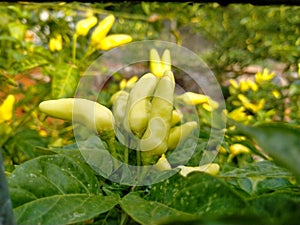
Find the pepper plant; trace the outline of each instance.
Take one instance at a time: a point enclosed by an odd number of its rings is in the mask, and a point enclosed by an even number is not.
[[[176,4],[143,3],[139,4],[125,3],[133,7],[95,4],[92,8],[73,3],[81,13],[75,14],[70,4],[60,3],[56,5],[49,4],[49,15],[36,6],[26,6],[39,12],[36,18],[23,6],[2,7],[3,16],[0,43],[5,56],[0,58],[1,73],[0,132],[1,136],[0,147],[5,167],[5,174],[0,173],[0,203],[5,202],[7,207],[0,207],[0,221],[21,224],[234,224],[298,224],[300,216],[300,206],[299,135],[299,71],[292,81],[284,86],[278,84],[271,67],[245,79],[233,79],[229,81],[226,110],[222,109],[217,100],[201,93],[189,91],[179,93],[175,91],[179,71],[173,66],[170,49],[165,49],[160,56],[155,46],[148,52],[150,60],[146,73],[136,74],[132,73],[130,77],[122,77],[121,72],[115,73],[98,98],[93,101],[74,94],[78,82],[93,60],[116,45],[131,41],[130,35],[116,36],[116,28],[136,28],[131,37],[137,37],[139,32],[143,32],[145,38],[158,37],[162,15],[172,18],[178,15],[178,24],[196,20],[209,16],[216,17],[225,27],[218,27],[216,21],[211,30],[229,29],[228,18],[230,8],[248,15],[241,21],[237,20],[234,24],[243,24],[251,35],[246,44],[248,50],[257,56],[265,54],[262,48],[253,48],[260,40],[268,42],[270,36],[257,36],[251,33],[251,27],[258,27],[259,19],[253,24],[247,13],[239,10],[241,6],[233,5],[223,8],[215,4],[184,4],[184,11]],[[37,77],[37,84],[27,89],[17,85],[19,72],[30,72],[35,67],[42,71],[44,81]],[[210,136],[212,130],[224,135],[224,141],[216,144]],[[268,18],[281,11],[281,20],[287,12],[284,6],[270,10]],[[43,45],[35,44],[26,29],[35,31]],[[230,63],[237,55],[220,58],[221,67]],[[298,57],[291,48],[292,55],[279,58],[290,59],[293,66]],[[204,20],[196,30],[209,25],[209,20]],[[62,6],[66,7],[63,14],[54,14]],[[26,92],[30,97],[20,98],[19,92]],[[283,48],[274,46],[272,52],[277,53]],[[106,8],[121,9],[114,14]],[[187,113],[195,108],[195,118]],[[229,45],[232,35],[222,43]],[[253,10],[255,18],[255,7],[247,5],[247,9]],[[226,127],[220,127],[218,122],[226,122]],[[297,17],[291,17],[290,22],[297,22]],[[211,160],[198,165],[205,158]],[[9,187],[5,188],[4,175]],[[101,64],[97,67],[105,70],[105,66]],[[9,202],[7,191],[10,195],[12,207]],[[293,36],[288,44],[296,41]],[[189,153],[187,163],[184,158]],[[10,90],[21,89],[15,93]],[[70,22],[70,16],[76,18]],[[19,109],[22,105],[21,118]]]

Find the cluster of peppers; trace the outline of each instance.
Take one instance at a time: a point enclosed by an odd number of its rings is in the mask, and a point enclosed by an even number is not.
[[[106,51],[115,47],[128,43],[132,41],[132,36],[125,34],[108,34],[112,27],[115,21],[115,16],[111,14],[99,21],[95,15],[90,15],[83,19],[77,22],[75,28],[74,41],[74,45],[75,45],[78,37],[81,36],[87,36],[90,30],[94,27],[94,28],[91,34],[91,46],[93,49]],[[61,34],[57,34],[50,38],[49,44],[49,48],[51,52],[58,51],[62,51],[62,38]]]
[[[65,98],[61,99],[44,101],[40,103],[39,108],[41,111],[52,117],[63,119],[63,120],[76,121],[95,131],[99,135],[101,139],[109,143],[117,139],[122,143],[130,147],[133,146],[140,152],[143,165],[150,165],[154,164],[158,170],[165,170],[172,169],[165,156],[166,151],[174,149],[181,143],[198,127],[198,123],[195,121],[182,122],[182,115],[174,106],[174,97],[175,81],[173,73],[171,70],[171,59],[169,50],[164,51],[161,59],[156,49],[151,49],[150,54],[150,72],[143,75],[129,87],[121,90],[114,94],[111,99],[113,105],[112,110],[98,103],[86,99],[78,98]],[[219,170],[218,164],[212,164],[192,168],[181,166],[182,175],[186,176],[189,172],[196,171],[203,171],[212,174],[216,174]],[[93,112],[93,117],[89,114],[86,112]]]
[[[169,50],[165,50],[161,61],[156,49],[150,50],[150,72],[143,75],[129,90],[123,89],[112,96],[113,109],[112,110],[116,123],[117,129],[121,132],[117,132],[117,137],[125,144],[131,146],[133,141],[135,147],[141,152],[141,158],[144,165],[152,164],[168,150],[174,149],[180,141],[183,141],[193,130],[197,128],[197,122],[191,121],[180,124],[181,118],[181,114],[175,109],[173,104],[174,98],[175,78],[171,70],[170,54]]]

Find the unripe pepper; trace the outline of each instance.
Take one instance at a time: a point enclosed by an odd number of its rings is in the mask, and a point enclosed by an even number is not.
[[[100,50],[109,50],[115,47],[128,43],[132,41],[132,37],[130,35],[122,34],[114,34],[110,35],[101,40],[97,47]]]
[[[181,121],[182,117],[182,114],[177,111],[179,110],[173,110],[172,112],[172,116],[171,127],[172,127]]]
[[[152,104],[148,126],[140,142],[140,145],[142,160],[144,164],[148,164],[153,162],[156,158],[160,156],[167,151],[168,147],[168,139],[171,125],[173,106],[174,89],[175,87],[174,83],[172,79],[173,73],[170,71],[166,71],[163,76],[159,81],[155,90],[151,104]]]
[[[110,30],[115,20],[115,19],[114,15],[111,14],[106,17],[100,22],[99,23],[93,32],[91,36],[91,40],[92,44],[96,45],[100,44],[100,43],[106,36]]]
[[[171,128],[170,133],[168,140],[168,149],[175,149],[176,147],[179,143],[184,141],[192,131],[196,129],[198,125],[197,122],[193,121],[190,121],[178,126]]]
[[[154,168],[159,171],[171,170],[172,169],[171,166],[166,157],[165,154],[162,154],[162,155],[159,159],[156,164],[153,165]]]
[[[121,90],[122,91],[117,92],[115,97],[115,95],[112,96],[113,106],[112,111],[117,125],[119,126],[123,124],[123,122],[125,115],[127,103],[129,97],[129,93],[125,91]]]
[[[46,114],[53,117],[65,120],[78,122],[84,125],[90,129],[98,132],[100,136],[104,136],[111,135],[114,130],[114,125],[115,121],[112,113],[109,109],[102,105],[96,102],[85,99],[79,98],[61,98],[63,99],[52,100],[48,100],[44,101],[39,104],[39,109]]]
[[[130,92],[126,109],[126,115],[124,119],[124,127],[128,132],[132,132],[138,136],[141,137],[145,130],[148,124],[151,107],[150,99],[152,98],[152,95],[157,84],[157,77],[150,73],[147,73],[140,78],[133,87]]]

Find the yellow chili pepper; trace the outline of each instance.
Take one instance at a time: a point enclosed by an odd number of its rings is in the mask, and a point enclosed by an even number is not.
[[[183,94],[176,97],[181,100],[186,104],[189,105],[195,105],[203,103],[208,103],[209,101],[209,97],[205,95],[192,92],[186,92]]]
[[[166,71],[163,76],[159,81],[153,96],[152,104],[148,126],[140,142],[140,145],[142,160],[145,165],[150,164],[158,157],[167,151],[168,147],[168,139],[171,126],[172,117],[173,105],[174,90],[175,86],[172,78],[173,74],[171,71]]]
[[[162,77],[165,71],[170,70],[171,70],[171,62],[170,51],[167,49],[163,52],[162,59],[160,57],[156,49],[151,49],[150,52],[150,72],[151,72],[158,77]]]
[[[132,132],[141,138],[148,124],[151,107],[151,103],[150,100],[151,98],[157,83],[157,78],[151,73],[147,73],[140,78],[133,87],[130,92],[127,105],[126,111],[126,115],[124,121],[124,127],[128,132]]]
[[[176,147],[179,143],[184,141],[192,131],[196,129],[198,125],[197,122],[194,121],[190,121],[178,126],[171,128],[168,140],[168,149],[175,149]]]
[[[270,73],[271,72],[267,69],[264,69],[263,72],[259,72],[255,74],[255,79],[256,83],[261,84],[267,81],[267,82],[271,80],[275,77],[275,73],[274,72]]]
[[[180,166],[176,167],[181,169],[181,171],[179,172],[182,176],[186,177],[189,174],[193,172],[202,172],[207,173],[214,176],[215,175],[217,175],[220,169],[220,168],[219,164],[215,163],[209,163],[204,165],[195,167],[184,166]]]
[[[54,52],[55,51],[61,51],[62,49],[62,36],[59,34],[54,37],[50,38],[49,45],[49,47],[50,51]]]
[[[105,38],[101,40],[97,47],[100,50],[108,50],[121,45],[128,43],[132,41],[132,37],[130,35],[122,34],[114,34],[112,35],[106,36]]]
[[[159,171],[171,170],[172,169],[171,166],[166,157],[165,154],[162,154],[162,155],[159,159],[156,164],[153,165],[153,169],[154,168]]]
[[[181,121],[182,117],[182,116],[181,112],[180,114],[178,110],[173,110],[172,112],[172,116],[171,127],[172,127]]]
[[[42,101],[39,105],[39,109],[46,114],[52,117],[58,118],[60,119],[79,122],[87,127],[92,130],[99,133],[100,136],[105,136],[109,133],[110,135],[114,130],[114,125],[115,121],[112,113],[109,109],[102,105],[96,102],[85,99],[79,98],[62,98],[62,99]]]
[[[117,97],[111,96],[115,98],[113,101],[113,106],[112,111],[117,124],[118,125],[122,125],[125,115],[127,103],[129,97],[129,93],[125,91],[121,90],[123,91],[119,91]]]
[[[15,99],[14,95],[9,94],[0,106],[0,123],[10,120],[12,117],[13,106],[15,101]]]
[[[241,144],[237,143],[235,144],[234,144],[230,146],[229,145],[230,154],[232,154],[234,156],[241,154],[249,154],[251,152],[249,148]]]
[[[115,19],[114,15],[111,14],[106,17],[100,22],[99,23],[93,32],[91,36],[91,43],[95,45],[101,44],[100,43],[106,36],[110,30],[115,20]]]
[[[76,25],[76,31],[75,31],[77,35],[86,36],[91,28],[96,25],[98,20],[97,19],[95,16],[91,16],[91,17],[86,18],[79,21]]]
[[[138,76],[134,76],[132,77],[128,80],[124,79],[123,78],[119,84],[119,87],[121,90],[126,89],[132,89],[138,79]]]

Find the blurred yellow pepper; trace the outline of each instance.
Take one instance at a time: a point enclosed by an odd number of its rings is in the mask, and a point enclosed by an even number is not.
[[[234,144],[230,146],[229,147],[230,152],[229,156],[227,160],[229,162],[231,162],[234,157],[241,154],[247,154],[251,153],[251,150],[247,147],[241,144],[237,143]]]
[[[229,145],[230,154],[232,154],[234,156],[241,154],[247,154],[251,152],[249,148],[241,144],[237,143],[235,144],[234,144],[230,146]]]
[[[10,120],[12,117],[13,106],[15,101],[15,99],[14,95],[8,95],[4,101],[3,102],[1,106],[0,104],[0,123]]]
[[[245,111],[246,111],[245,107],[241,106],[242,107],[237,108],[232,111],[228,113],[227,113],[229,117],[237,121],[238,122],[246,122],[251,120],[252,118],[252,116],[251,115],[247,115]]]
[[[203,103],[208,103],[209,101],[209,97],[205,95],[192,92],[186,92],[183,94],[178,96],[178,99],[181,99],[185,104],[190,105],[195,105]]]
[[[106,36],[110,30],[115,20],[115,17],[111,14],[106,17],[100,22],[99,23],[93,32],[91,36],[91,41],[93,45],[99,45],[100,43]]]
[[[238,98],[242,103],[244,107],[250,110],[254,113],[256,113],[260,110],[263,109],[263,108],[265,104],[265,99],[260,99],[258,103],[257,104],[251,103],[247,97],[241,94],[240,95],[239,93]]]
[[[76,25],[76,33],[77,35],[86,36],[91,28],[96,25],[98,20],[97,19],[95,16],[90,16],[90,17],[80,20]]]
[[[131,89],[134,85],[138,79],[138,76],[134,76],[129,79],[127,81],[126,79],[122,79],[119,85],[119,88],[122,90],[126,88]]]
[[[106,37],[102,40],[100,42],[97,47],[100,50],[109,50],[115,47],[128,43],[132,41],[132,37],[130,35],[122,34],[114,34]]]
[[[258,86],[257,85],[253,80],[249,79],[246,80],[248,81],[246,81],[248,85],[252,90],[252,91],[256,92],[258,90]]]
[[[58,34],[54,37],[50,38],[49,45],[49,47],[50,51],[54,52],[55,51],[61,51],[62,49],[62,36],[59,34]]]
[[[275,74],[274,73],[270,73],[268,69],[264,69],[263,72],[259,72],[255,74],[255,79],[256,83],[260,84],[266,81],[268,81],[272,80],[275,76]]]
[[[240,90],[243,92],[245,92],[249,90],[249,86],[247,81],[245,80],[241,80],[240,83]]]
[[[150,50],[150,72],[157,76],[158,77],[162,77],[165,71],[170,70],[171,70],[171,59],[170,52],[168,49],[164,50],[162,57],[161,59],[156,49],[155,50],[154,48]]]
[[[272,93],[275,98],[279,99],[281,96],[280,92],[277,90],[273,90]]]

